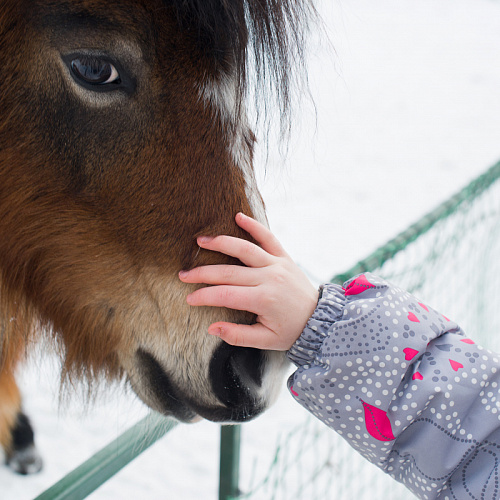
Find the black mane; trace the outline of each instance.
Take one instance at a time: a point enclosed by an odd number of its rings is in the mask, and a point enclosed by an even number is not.
[[[282,132],[289,116],[292,90],[300,91],[302,83],[306,81],[304,53],[306,36],[311,20],[316,17],[316,12],[311,0],[173,0],[181,24],[196,33],[200,46],[204,51],[208,51],[218,65],[227,71],[235,71],[239,83],[240,99],[244,98],[250,89],[254,90],[256,103],[265,108],[270,94],[279,105],[282,121]]]

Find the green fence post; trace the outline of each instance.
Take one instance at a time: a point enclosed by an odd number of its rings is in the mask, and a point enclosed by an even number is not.
[[[241,425],[223,425],[221,428],[220,453],[220,465],[219,488],[219,500],[230,500],[238,497],[240,492],[239,489],[239,469],[240,447]]]

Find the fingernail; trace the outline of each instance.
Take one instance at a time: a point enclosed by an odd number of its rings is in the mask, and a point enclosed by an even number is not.
[[[183,270],[179,272],[179,276],[181,279],[187,277],[188,273],[188,271],[185,271]]]
[[[202,236],[198,237],[198,243],[201,244],[207,244],[213,240],[214,238],[210,236]]]
[[[217,327],[213,328],[209,328],[208,330],[209,335],[220,336],[222,332],[222,328],[220,327]]]

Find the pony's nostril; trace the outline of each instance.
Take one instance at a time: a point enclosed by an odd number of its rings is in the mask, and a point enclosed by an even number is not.
[[[262,351],[250,348],[236,348],[236,350],[232,356],[233,364],[235,370],[242,380],[250,385],[254,384],[260,387],[262,383]]]
[[[213,389],[218,398],[227,406],[231,408],[250,407],[255,406],[256,402],[256,391],[261,385],[262,381],[263,361],[262,352],[256,349],[246,348],[239,348],[223,343],[217,349],[214,353],[210,365],[210,376]]]

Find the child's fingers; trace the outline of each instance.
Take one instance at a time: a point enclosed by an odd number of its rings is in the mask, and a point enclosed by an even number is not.
[[[219,252],[238,259],[247,266],[252,267],[263,267],[270,264],[272,257],[264,250],[252,242],[231,236],[222,235],[214,237],[199,237],[197,241],[200,247],[213,251]]]
[[[287,254],[278,240],[268,228],[254,219],[240,212],[236,216],[236,221],[238,225],[252,236],[261,246],[264,250],[272,255],[279,257],[282,256],[286,256]]]
[[[195,268],[189,271],[180,271],[179,278],[186,283],[200,283],[216,285],[229,285],[252,286],[259,284],[258,275],[260,270],[242,266],[230,265],[211,265]]]
[[[187,301],[190,306],[202,306],[223,307],[231,309],[246,311],[256,314],[259,314],[258,310],[259,306],[259,300],[257,295],[254,291],[255,287],[244,287],[220,285],[221,286],[203,287],[187,296]]]
[[[251,325],[247,325],[219,322],[211,325],[208,330],[209,334],[217,336],[229,344],[241,347],[251,347],[261,349],[281,350],[279,344],[279,340],[273,332],[260,323],[256,323]]]

